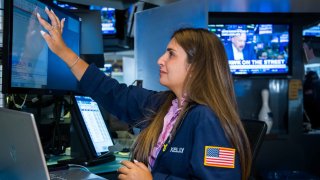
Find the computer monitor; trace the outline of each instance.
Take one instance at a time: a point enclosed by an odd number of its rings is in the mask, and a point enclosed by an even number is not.
[[[45,12],[45,6],[53,10],[58,17],[66,19],[63,34],[63,38],[68,47],[72,49],[76,54],[80,54],[80,35],[81,19],[74,15],[53,4],[48,4],[48,1],[36,0],[12,0],[8,1],[4,1],[4,35],[3,60],[3,93],[20,93],[43,94],[69,94],[78,92],[78,84],[76,79],[66,64],[49,49],[44,39],[40,34],[40,30],[46,31],[37,20],[36,13],[40,13],[41,17],[50,22],[49,18]]]
[[[73,129],[71,132],[75,136],[71,136],[71,154],[74,158],[90,160],[94,160],[103,159],[106,157],[110,160],[110,156],[112,153],[109,148],[115,145],[109,132],[105,119],[97,103],[91,98],[87,96],[74,96],[73,100],[74,104],[72,112],[72,125]],[[111,155],[111,160],[113,160],[112,157]]]

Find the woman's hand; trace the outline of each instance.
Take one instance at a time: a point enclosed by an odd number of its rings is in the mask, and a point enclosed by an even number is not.
[[[48,9],[49,8],[45,8],[45,11],[51,21],[51,25],[45,20],[41,17],[39,13],[37,13],[37,17],[39,21],[39,22],[47,31],[48,32],[41,31],[43,30],[40,31],[47,44],[51,51],[61,58],[71,70],[75,77],[80,81],[80,80],[88,67],[89,66],[84,60],[80,59],[78,55],[69,48],[67,46],[64,41],[62,37],[63,27],[64,29],[65,17],[61,20],[57,17],[53,11]]]
[[[118,179],[123,180],[138,180],[136,179],[143,180],[152,180],[152,176],[147,166],[146,166],[142,163],[135,160],[134,163],[129,161],[122,161],[121,164],[123,165],[122,167],[118,169],[118,171],[120,174],[118,177]]]
[[[64,42],[62,35],[65,19],[64,17],[61,21],[59,19],[52,10],[49,10],[46,6],[45,11],[50,19],[51,20],[51,24],[50,24],[42,18],[41,17],[39,13],[37,13],[37,17],[40,23],[49,33],[47,33],[41,30],[41,33],[48,45],[51,51],[58,55],[60,57],[69,49]]]

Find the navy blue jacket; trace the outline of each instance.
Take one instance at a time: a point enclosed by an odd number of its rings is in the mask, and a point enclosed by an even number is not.
[[[206,106],[202,105],[194,105],[187,113],[180,127],[171,142],[167,147],[165,151],[160,151],[158,156],[152,169],[152,174],[154,179],[226,179],[230,180],[241,179],[241,173],[238,154],[235,152],[234,168],[228,168],[208,166],[204,165],[205,151],[205,146],[231,147],[227,139],[219,121],[214,112]],[[91,64],[80,81],[80,86],[84,93],[90,96],[109,112],[120,119],[133,124],[144,118],[151,110],[156,112],[165,99],[166,93],[152,91],[134,86],[127,87],[125,84],[120,84],[115,80],[106,76],[97,68]]]

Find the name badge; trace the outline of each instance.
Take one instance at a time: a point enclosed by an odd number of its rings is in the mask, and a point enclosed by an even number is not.
[[[184,152],[184,148],[180,147],[171,147],[170,152],[174,153],[178,153],[182,154]]]

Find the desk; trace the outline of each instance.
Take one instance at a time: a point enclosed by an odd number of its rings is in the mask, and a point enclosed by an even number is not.
[[[92,173],[99,174],[114,172],[117,172],[117,169],[122,166],[121,165],[120,162],[124,160],[128,160],[128,157],[119,156],[118,154],[115,154],[116,157],[115,161],[110,162],[94,166],[87,167]]]
[[[106,163],[93,166],[88,166],[87,168],[93,173],[109,179],[109,180],[116,179],[117,179],[117,169],[122,166],[121,165],[120,162],[124,160],[128,160],[128,156],[119,155],[118,153],[115,153],[116,158],[115,161],[108,162]],[[47,161],[47,165],[50,165],[57,164],[57,161],[60,160],[70,159],[71,157],[66,155],[62,155],[60,156],[56,156],[51,158]]]

